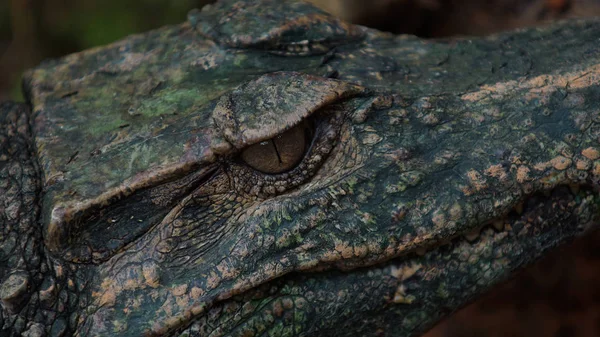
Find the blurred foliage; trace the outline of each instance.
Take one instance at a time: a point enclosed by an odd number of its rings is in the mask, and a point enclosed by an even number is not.
[[[5,99],[23,100],[20,91],[20,78],[23,71],[34,66],[44,59],[56,57],[112,42],[130,34],[142,32],[165,25],[179,23],[185,21],[187,12],[194,8],[200,8],[213,0],[181,0],[175,1],[153,0],[88,0],[84,1],[68,0],[0,0],[0,100]]]
[[[9,23],[10,13],[8,9],[8,1],[0,1],[0,44],[3,41],[8,41],[10,37],[10,28]],[[4,48],[6,46],[0,45],[0,48]],[[0,49],[0,53],[4,51],[4,49]]]
[[[427,38],[447,37],[459,35],[486,35],[498,32],[522,27],[537,26],[563,18],[598,16],[600,12],[600,0],[443,0],[306,0],[312,2],[339,17],[351,22],[389,32],[415,35]]]
[[[43,21],[44,30],[51,41],[61,41],[64,48],[70,48],[74,51],[111,42],[131,33],[141,32],[167,24],[179,23],[185,20],[186,14],[190,9],[203,6],[206,1],[194,0],[165,1],[161,0],[124,0],[68,1],[46,0],[45,8],[41,8],[40,17]],[[55,7],[60,4],[65,7]]]

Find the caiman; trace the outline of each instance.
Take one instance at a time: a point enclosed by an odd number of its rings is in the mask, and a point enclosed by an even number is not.
[[[598,225],[600,165],[600,20],[579,20],[480,38],[433,40],[385,33],[341,21],[305,3],[278,0],[244,1],[225,0],[190,13],[186,23],[128,37],[116,43],[45,62],[25,75],[23,85],[27,103],[0,104],[0,336],[415,336],[555,247]]]

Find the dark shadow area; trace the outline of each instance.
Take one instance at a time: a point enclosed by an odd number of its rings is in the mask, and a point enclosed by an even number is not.
[[[427,38],[444,37],[456,35],[483,35],[514,28],[537,25],[541,23],[568,17],[578,17],[594,15],[600,12],[600,2],[591,0],[490,0],[486,1],[472,0],[374,0],[370,1],[348,0],[313,0],[336,14],[350,21],[378,29],[398,34],[411,34]]]
[[[525,270],[512,280],[494,290],[488,295],[453,315],[426,334],[425,337],[526,337],[530,336],[543,337],[593,337],[600,336],[600,264],[600,232],[597,231],[575,241],[567,246],[560,248],[531,267]]]

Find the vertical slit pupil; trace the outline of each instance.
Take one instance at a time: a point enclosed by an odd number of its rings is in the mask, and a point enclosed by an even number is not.
[[[281,164],[283,163],[281,157],[281,156],[277,148],[277,146],[274,140],[275,139],[271,139],[271,142],[273,146],[279,162]]]

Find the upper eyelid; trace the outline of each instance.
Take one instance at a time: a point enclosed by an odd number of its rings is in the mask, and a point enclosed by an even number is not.
[[[324,107],[345,99],[364,93],[366,89],[360,86],[341,81],[293,72],[278,72],[265,75],[243,85],[221,97],[213,110],[212,119],[216,133],[213,137],[211,147],[216,154],[226,154],[234,152],[261,141],[270,139],[297,125],[317,111]]]
[[[280,11],[285,12],[286,16],[276,17],[270,16],[266,18],[260,2],[237,3],[234,9],[224,1],[219,1],[207,10],[190,12],[188,19],[191,24],[200,34],[221,44],[234,48],[267,50],[273,53],[281,55],[313,55],[326,53],[334,46],[360,40],[365,36],[363,28],[355,25],[349,24],[322,11],[307,3],[294,3],[292,11],[289,4],[283,1],[276,1],[270,4],[275,12]],[[233,12],[237,20],[228,20],[223,23],[223,18],[230,16]],[[311,22],[311,29],[306,29],[306,21]]]

